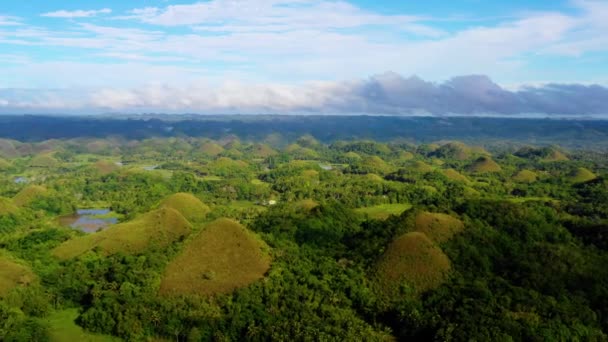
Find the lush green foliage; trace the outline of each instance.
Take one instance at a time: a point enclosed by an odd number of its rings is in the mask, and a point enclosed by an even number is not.
[[[132,140],[83,138],[36,143],[2,140],[0,151],[0,341],[109,340],[115,338],[133,341],[159,339],[183,341],[284,340],[343,340],[347,341],[424,340],[480,341],[495,340],[607,340],[608,334],[608,166],[604,155],[589,151],[566,151],[556,147],[523,147],[515,142],[474,146],[455,141],[416,145],[400,140],[385,142],[366,140],[319,142],[310,135],[290,136],[275,133],[260,137],[209,134],[213,139],[182,136]],[[61,225],[60,216],[91,207],[109,209],[121,222],[89,235]]]

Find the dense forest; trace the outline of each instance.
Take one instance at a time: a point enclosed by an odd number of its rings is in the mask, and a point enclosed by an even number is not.
[[[608,166],[601,139],[608,131],[607,123],[538,120],[538,126],[500,119],[412,119],[361,117],[339,128],[347,119],[297,118],[211,121],[109,120],[97,126],[98,119],[5,117],[0,124],[0,177],[0,341],[257,341],[280,340],[309,341],[605,341],[608,337]],[[464,135],[466,125],[479,127]],[[562,127],[547,133],[547,126]],[[432,130],[443,122],[444,130]]]

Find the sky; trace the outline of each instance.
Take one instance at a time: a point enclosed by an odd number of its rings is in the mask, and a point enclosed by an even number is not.
[[[0,7],[0,113],[63,113],[70,114],[162,112],[167,113],[290,113],[432,115],[540,114],[553,115],[608,115],[608,0],[504,0],[492,1],[470,0],[391,0],[227,0],[187,1],[99,0],[79,1],[57,0],[3,0]]]

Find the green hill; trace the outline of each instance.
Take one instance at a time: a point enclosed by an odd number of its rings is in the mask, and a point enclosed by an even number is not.
[[[188,244],[179,256],[168,265],[162,277],[159,293],[165,295],[175,295],[186,294],[208,296],[223,293],[229,293],[238,288],[245,287],[263,277],[270,267],[270,258],[267,253],[267,247],[264,242],[237,222],[229,219],[219,219],[209,224],[195,237]]]
[[[389,245],[377,265],[375,279],[383,296],[389,300],[402,295],[400,290],[401,284],[405,282],[412,287],[415,293],[421,293],[435,288],[442,284],[450,268],[449,260],[442,250],[433,243],[424,233],[416,232],[410,232],[399,237]]]
[[[0,158],[0,171],[4,171],[7,170],[11,168],[12,164],[6,160],[2,158]]]
[[[443,171],[443,173],[448,179],[459,182],[470,183],[470,180],[465,176],[460,173],[454,169],[450,168]]]
[[[216,156],[223,152],[224,148],[221,146],[215,143],[208,141],[206,142],[205,142],[200,146],[199,150],[203,155],[210,156]]]
[[[177,193],[170,196],[161,202],[160,207],[164,207],[171,208],[179,212],[189,221],[193,223],[200,222],[204,220],[210,211],[210,208],[192,194],[186,193]]]
[[[469,166],[469,171],[473,173],[493,173],[501,171],[501,167],[494,161],[490,157],[486,156],[481,156],[483,157],[478,158],[474,163]]]
[[[423,233],[431,240],[437,243],[445,242],[464,229],[464,224],[458,219],[449,215],[440,213],[420,212],[415,216],[415,231]]]
[[[567,178],[570,182],[575,183],[582,183],[590,181],[596,179],[597,177],[594,173],[589,170],[585,168],[581,167],[582,168],[578,168],[570,173]]]
[[[0,215],[6,215],[15,214],[19,209],[10,198],[0,197]]]
[[[103,160],[102,160],[95,162],[91,167],[102,175],[106,175],[111,173],[119,169],[120,168],[116,163],[109,161]]]
[[[532,183],[536,181],[537,180],[537,176],[535,172],[528,170],[520,170],[512,177],[513,181],[523,183]]]
[[[14,288],[18,286],[26,286],[36,281],[36,276],[30,269],[30,268],[7,256],[0,253],[0,298],[5,296]]]
[[[472,157],[472,153],[471,149],[465,144],[461,142],[450,142],[441,146],[437,149],[431,153],[431,155],[439,158],[450,159],[463,160],[467,160]]]
[[[168,208],[161,208],[140,216],[131,221],[115,225],[100,232],[79,237],[65,242],[53,250],[52,254],[62,260],[73,258],[98,247],[102,253],[109,255],[121,252],[128,254],[135,254],[143,252],[146,248],[162,248],[190,234],[191,230],[191,225],[184,216],[174,209]]]
[[[42,197],[47,193],[47,189],[41,186],[35,185],[29,185],[23,189],[13,197],[13,202],[19,207],[27,206],[35,200]]]
[[[432,172],[434,168],[428,164],[422,161],[416,161],[412,163],[411,163],[408,168],[409,169],[413,171],[421,173],[425,173]]]
[[[51,168],[56,167],[60,164],[58,160],[48,154],[41,154],[43,155],[38,155],[33,158],[30,162],[30,166],[32,167],[43,168]]]

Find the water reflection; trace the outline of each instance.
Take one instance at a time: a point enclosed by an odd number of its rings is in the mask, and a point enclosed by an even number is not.
[[[79,209],[75,214],[63,216],[59,218],[60,225],[69,226],[87,233],[92,233],[105,228],[112,224],[116,224],[118,221],[117,217],[106,216],[112,213],[109,209]]]

